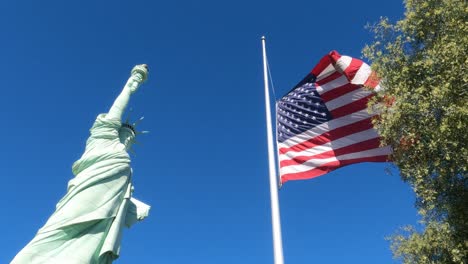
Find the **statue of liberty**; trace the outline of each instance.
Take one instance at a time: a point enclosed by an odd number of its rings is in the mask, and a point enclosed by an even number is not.
[[[146,65],[138,65],[133,68],[129,79],[107,114],[99,114],[90,131],[90,136],[87,141],[85,150],[80,159],[73,164],[72,170],[75,177],[69,181],[66,195],[59,201],[53,214],[35,236],[16,256],[11,263],[16,264],[107,264],[119,257],[120,243],[123,227],[130,227],[133,223],[146,217],[150,207],[132,197],[132,170],[130,166],[130,158],[127,152],[136,138],[135,124],[122,123],[122,116],[132,94],[137,91],[138,87],[147,78],[148,70]]]

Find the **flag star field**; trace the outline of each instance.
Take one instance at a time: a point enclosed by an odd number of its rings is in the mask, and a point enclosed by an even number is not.
[[[307,76],[308,81],[301,85],[299,89],[295,89],[294,92],[287,94],[285,97],[281,98],[277,104],[278,118],[278,141],[282,142],[291,137],[301,133],[325,122],[329,121],[331,117],[329,112],[314,87],[315,78],[312,76]]]

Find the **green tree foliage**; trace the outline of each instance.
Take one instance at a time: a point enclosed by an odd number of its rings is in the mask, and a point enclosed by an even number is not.
[[[468,74],[466,65],[468,64],[468,6],[466,0],[405,0],[406,11],[404,18],[394,24],[385,18],[371,28],[375,34],[375,42],[365,47],[363,54],[373,62],[372,67],[383,80],[384,91],[373,99],[370,107],[381,110],[381,115],[373,121],[383,138],[384,144],[389,144],[394,148],[393,161],[399,167],[402,178],[412,186],[416,195],[416,206],[421,217],[422,228],[406,227],[391,238],[393,254],[405,263],[468,263],[468,183],[467,179],[468,139]]]

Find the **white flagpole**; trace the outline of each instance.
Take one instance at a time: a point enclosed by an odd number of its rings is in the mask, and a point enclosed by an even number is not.
[[[273,136],[272,129],[272,123],[270,103],[269,87],[267,70],[267,64],[266,51],[265,44],[266,40],[264,36],[262,36],[263,61],[264,75],[265,99],[266,111],[267,133],[268,147],[269,169],[270,190],[271,200],[272,224],[273,239],[274,257],[274,264],[284,264],[282,241],[280,218],[278,194],[278,180],[276,174],[276,166],[274,154]]]

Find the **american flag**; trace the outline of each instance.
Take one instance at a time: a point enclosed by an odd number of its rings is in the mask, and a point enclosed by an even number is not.
[[[367,103],[374,92],[364,87],[370,87],[377,91],[381,89],[379,82],[367,64],[360,60],[346,56],[340,55],[337,51],[333,51],[324,56],[311,72],[291,91],[277,102],[277,134],[281,181],[308,179],[322,175],[340,167],[359,162],[385,162],[392,151],[390,147],[381,147],[379,135],[372,125],[371,120],[375,114],[368,113]]]

